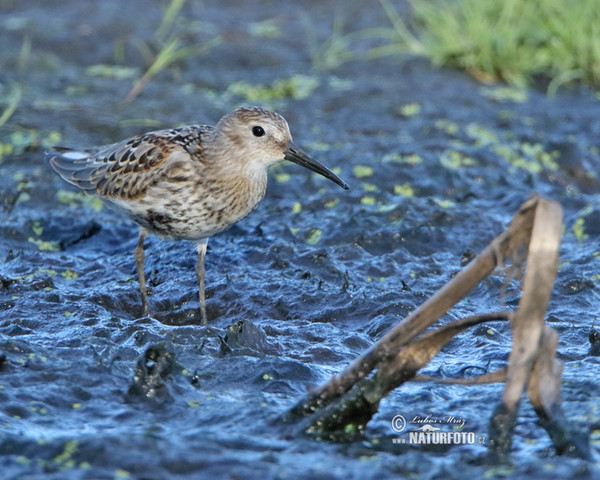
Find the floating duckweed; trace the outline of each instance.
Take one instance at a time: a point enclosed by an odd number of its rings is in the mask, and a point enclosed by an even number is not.
[[[18,197],[17,203],[21,203],[26,202],[30,199],[30,194],[26,192],[21,192],[21,193]]]
[[[524,158],[519,157],[511,164],[515,167],[528,172],[532,174],[539,174],[542,170],[542,166],[538,163],[534,161],[529,161]]]
[[[373,174],[373,168],[369,166],[360,165],[356,165],[353,169],[353,173],[356,178],[362,178],[371,177]]]
[[[281,36],[281,29],[276,20],[277,19],[267,19],[262,21],[251,23],[248,28],[249,33],[253,36],[257,37],[274,39]]]
[[[54,242],[44,241],[40,239],[34,239],[33,237],[29,237],[28,240],[29,243],[32,243],[37,246],[40,251],[58,251],[60,250],[59,246],[57,242]]]
[[[128,479],[132,476],[131,475],[128,471],[120,469],[116,469],[115,472],[115,480],[123,480]]]
[[[94,211],[98,212],[102,210],[104,206],[103,201],[96,197],[85,197],[85,203],[89,205]]]
[[[437,129],[442,131],[449,135],[454,135],[459,131],[459,127],[458,124],[448,120],[444,119],[441,119],[436,121],[434,125]]]
[[[104,205],[102,201],[97,197],[89,196],[79,192],[72,192],[63,190],[59,190],[56,194],[57,200],[61,203],[69,205],[71,207],[77,207],[83,204],[87,205],[95,211],[101,211]]]
[[[525,143],[521,143],[520,148],[524,155],[528,156],[536,160],[545,168],[552,171],[559,171],[559,166],[555,159],[558,155],[558,152],[549,153],[544,150],[542,145],[537,143],[535,144]]]
[[[62,277],[68,280],[73,280],[78,278],[78,274],[69,269],[66,270],[61,273],[61,275]]]
[[[511,466],[499,466],[497,467],[492,467],[488,469],[484,472],[484,479],[490,479],[500,477],[512,477],[514,473],[515,468]]]
[[[381,160],[383,162],[396,163],[412,165],[417,165],[422,163],[422,159],[420,155],[416,154],[403,155],[398,153],[391,153],[383,156]]]
[[[310,142],[306,145],[306,149],[307,149],[312,152],[321,151],[329,151],[331,148],[331,146],[324,142],[316,141],[314,142]]]
[[[497,135],[490,130],[482,126],[477,124],[471,123],[466,128],[467,135],[472,138],[476,140],[476,145],[485,145],[498,143],[498,139]]]
[[[443,199],[433,198],[434,202],[441,208],[447,209],[455,206],[455,203],[452,201],[447,199]]]
[[[361,204],[366,205],[373,205],[376,203],[376,199],[374,197],[366,196],[361,198]]]
[[[572,228],[573,233],[575,237],[579,243],[583,243],[585,240],[589,238],[589,235],[584,232],[585,221],[584,218],[578,218],[575,222]]]
[[[275,177],[276,181],[280,183],[284,183],[288,182],[291,178],[291,175],[287,173],[279,173],[275,175]]]
[[[322,231],[319,229],[311,229],[311,230],[306,240],[308,244],[313,245],[317,244],[321,239],[322,235]]]
[[[90,87],[85,85],[70,85],[66,87],[64,91],[65,95],[70,96],[81,96],[88,95],[90,91]]]
[[[559,166],[555,161],[556,153],[552,153],[544,152],[542,146],[538,144],[530,144],[524,143],[511,146],[499,144],[493,147],[493,151],[507,162],[511,164],[513,167],[521,169],[531,174],[539,174],[545,168],[554,171],[558,170]]]
[[[402,185],[395,185],[394,188],[394,193],[397,195],[407,197],[413,197],[414,195],[414,189],[407,183],[406,183]]]
[[[294,75],[288,78],[277,80],[269,87],[253,85],[243,81],[232,83],[228,88],[227,92],[233,95],[245,98],[248,102],[265,102],[290,98],[297,100],[308,98],[320,84],[319,79],[313,76],[299,75]]]
[[[65,311],[63,316],[70,317],[74,315],[73,313],[69,311]],[[74,403],[74,409],[75,407],[76,403],[75,405]]]
[[[418,114],[421,110],[421,106],[417,103],[408,103],[410,104],[403,105],[400,110],[401,114],[407,117],[413,116]]]
[[[463,153],[455,151],[450,151],[446,150],[440,157],[440,162],[444,167],[452,169],[457,169],[465,167],[473,166],[477,165],[476,160],[470,157],[465,156]]]
[[[46,137],[42,139],[42,147],[45,148],[51,148],[60,143],[62,139],[62,136],[60,132],[54,131],[52,131],[48,133]]]
[[[32,230],[36,236],[40,236],[43,232],[43,227],[40,223],[40,222],[35,221],[32,227]]]
[[[76,410],[82,408],[82,404],[80,403],[74,403],[72,406],[73,409]]]
[[[365,191],[370,193],[379,191],[379,189],[376,185],[365,182],[363,182],[362,185]]]
[[[273,377],[271,375],[267,374],[263,374],[262,379],[266,381],[274,380],[273,379]]]
[[[92,65],[86,68],[86,75],[94,77],[100,77],[110,79],[124,80],[133,78],[137,76],[138,72],[137,68],[103,64],[95,64],[97,65]]]
[[[358,430],[357,426],[354,424],[346,424],[344,428],[344,432],[350,434],[356,433]]]
[[[339,199],[336,199],[329,201],[325,203],[325,207],[328,208],[333,208],[337,206],[339,204],[340,200]]]
[[[45,276],[54,277],[58,275],[57,271],[53,269],[49,269],[41,268],[35,271],[31,276],[32,279],[34,275],[35,276]]]
[[[200,407],[200,403],[195,401],[188,401],[187,403],[189,407],[193,408],[197,408]]]
[[[54,458],[54,462],[57,464],[64,465],[67,461],[71,460],[72,457],[77,450],[78,446],[78,441],[68,441],[65,445],[61,454]]]
[[[525,103],[528,99],[527,90],[522,88],[508,87],[489,87],[480,89],[481,95],[491,100],[500,102],[505,101],[509,101],[517,103]]]
[[[354,86],[354,82],[349,79],[340,78],[335,76],[329,76],[329,84],[332,89],[344,91],[351,90]]]
[[[1,160],[3,156],[12,154],[13,152],[13,148],[12,144],[0,143],[0,158]]]
[[[295,202],[292,208],[292,212],[295,213],[300,213],[302,209],[302,206],[300,202]]]

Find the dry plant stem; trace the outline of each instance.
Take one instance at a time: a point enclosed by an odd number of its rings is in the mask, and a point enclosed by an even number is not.
[[[526,245],[533,225],[533,219],[539,199],[534,196],[522,205],[506,230],[492,241],[471,263],[402,322],[385,335],[377,344],[356,360],[339,375],[334,377],[327,383],[313,392],[308,397],[297,404],[287,415],[288,420],[309,415],[328,404],[348,391],[356,383],[370,374],[379,362],[390,360],[419,333],[434,323],[483,279],[488,276],[510,251],[516,251],[520,245]]]
[[[532,373],[528,390],[528,397],[538,416],[541,424],[550,436],[558,455],[566,454],[580,458],[591,459],[591,456],[587,434],[574,429],[571,422],[566,418],[561,408],[561,395],[560,390],[563,368],[563,363],[555,358],[558,344],[558,335],[554,329],[546,326],[543,332],[541,342],[539,354]]]
[[[507,370],[505,367],[493,372],[472,378],[438,378],[425,375],[419,375],[414,377],[411,381],[418,382],[431,382],[443,384],[472,385],[477,385],[499,383],[504,383],[506,379],[506,374]]]
[[[523,294],[517,311],[514,315],[512,324],[513,330],[513,346],[509,358],[508,376],[502,399],[503,403],[510,409],[516,408],[525,389],[538,353],[540,339],[544,326],[544,319],[558,267],[558,254],[560,243],[562,224],[562,211],[559,204],[542,199],[540,199],[535,212],[535,217],[528,254],[528,265],[523,284]]]
[[[501,459],[509,454],[516,417],[522,393],[526,389],[539,352],[541,338],[544,327],[544,319],[551,292],[556,276],[562,225],[562,209],[558,203],[539,198],[537,204],[528,252],[528,264],[523,283],[523,292],[518,309],[512,318],[513,344],[509,358],[505,388],[501,403],[496,409],[490,423],[490,453]]]
[[[429,363],[442,347],[456,335],[469,327],[489,321],[505,321],[510,319],[511,312],[501,312],[485,315],[472,316],[452,323],[427,334],[403,348],[396,356],[377,365],[377,373],[371,378],[361,380],[347,393],[317,413],[306,430],[310,433],[322,436],[336,435],[335,432],[344,431],[347,425],[353,425],[359,429],[363,428],[377,411],[380,403],[390,392],[405,382],[413,379],[417,371]]]
[[[393,358],[379,363],[374,379],[381,387],[383,395],[379,400],[405,381],[407,376],[412,379],[417,371],[429,363],[444,345],[462,331],[473,326],[489,321],[503,321],[510,320],[511,312],[500,312],[491,314],[472,316],[452,323],[425,335],[406,346]]]
[[[552,415],[560,405],[561,401],[560,386],[564,366],[561,361],[556,359],[556,352],[558,344],[558,335],[554,329],[546,326],[542,335],[539,354],[533,370],[528,388],[528,397],[534,408],[539,414]]]

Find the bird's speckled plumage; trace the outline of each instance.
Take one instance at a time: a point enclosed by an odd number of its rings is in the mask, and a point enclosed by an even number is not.
[[[163,237],[196,241],[199,245],[198,273],[202,319],[205,323],[203,276],[203,258],[206,247],[206,239],[236,223],[256,208],[266,191],[268,166],[285,159],[295,162],[327,177],[347,189],[346,184],[334,174],[298,149],[293,143],[287,122],[280,114],[255,107],[245,107],[237,110],[223,117],[215,127],[195,125],[147,133],[115,144],[80,150],[58,149],[45,155],[49,165],[65,180],[89,194],[95,194],[123,212],[141,227],[136,257],[145,315],[148,311],[143,274],[143,240],[149,232]]]

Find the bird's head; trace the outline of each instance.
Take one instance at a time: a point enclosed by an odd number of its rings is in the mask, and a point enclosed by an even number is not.
[[[348,188],[347,184],[322,164],[310,157],[294,144],[287,121],[280,114],[257,107],[240,108],[225,116],[217,124],[213,139],[215,144],[230,158],[237,158],[244,162],[248,168],[265,171],[267,167],[283,160],[291,161],[322,175],[346,189]]]

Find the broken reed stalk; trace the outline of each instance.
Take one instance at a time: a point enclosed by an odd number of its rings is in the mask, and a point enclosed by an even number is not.
[[[516,250],[514,245],[522,243],[522,238],[529,238],[533,223],[533,218],[538,199],[534,197],[523,204],[505,231],[497,237],[473,260],[459,273],[403,321],[386,334],[379,342],[350,365],[338,376],[333,377],[325,385],[310,393],[308,397],[297,404],[287,415],[287,419],[291,420],[309,415],[328,404],[348,391],[355,383],[369,375],[379,362],[392,358],[419,333],[434,323],[481,281],[488,276],[508,253]]]
[[[587,437],[566,426],[560,406],[561,399],[560,388],[563,366],[555,357],[558,343],[558,334],[545,324],[544,320],[552,289],[557,275],[562,225],[562,210],[560,204],[539,198],[527,255],[528,261],[519,306],[512,319],[513,343],[508,363],[505,386],[501,402],[496,408],[490,422],[490,454],[496,461],[503,461],[509,456],[519,405],[523,392],[527,390],[529,399],[541,422],[552,440],[557,454],[567,454],[583,458],[591,458]]]
[[[301,421],[301,429],[323,438],[339,438],[339,432],[353,433],[361,430],[377,411],[380,401],[391,391],[408,380],[429,381],[430,377],[416,377],[416,373],[432,359],[447,342],[464,329],[486,321],[510,319],[513,331],[513,344],[507,367],[472,379],[442,379],[443,383],[475,384],[505,382],[504,394],[490,421],[490,455],[494,461],[503,460],[509,455],[518,408],[523,392],[527,389],[530,401],[551,438],[558,454],[565,453],[584,458],[590,457],[587,437],[567,428],[560,407],[560,386],[563,365],[556,359],[557,334],[543,322],[557,272],[563,210],[558,203],[534,196],[523,204],[505,231],[495,239],[465,268],[411,315],[385,335],[381,340],[337,376],[302,400],[286,414],[283,420],[287,422]],[[518,309],[514,314],[507,312],[470,317],[447,325],[414,340],[416,336],[439,319],[510,254],[517,267],[524,259],[520,253],[526,246],[528,262]]]
[[[390,392],[405,382],[414,379],[417,371],[429,363],[445,344],[457,334],[470,327],[488,321],[505,321],[510,319],[511,314],[507,311],[492,314],[473,316],[452,323],[427,334],[412,342],[405,347],[395,356],[378,364],[376,374],[372,377],[363,379],[356,383],[351,390],[322,409],[318,411],[309,419],[306,431],[321,438],[335,439],[339,436],[337,432],[343,431],[352,433],[363,429],[377,411],[380,403]],[[491,378],[497,379],[491,376],[485,376],[488,383]]]

